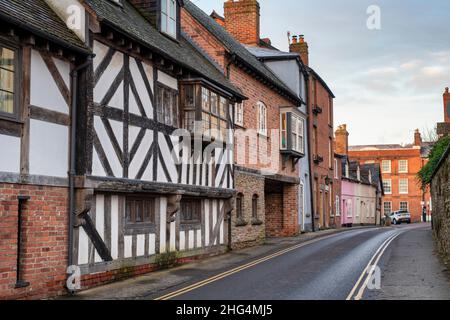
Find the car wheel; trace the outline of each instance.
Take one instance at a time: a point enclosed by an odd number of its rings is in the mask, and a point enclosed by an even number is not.
[[[398,223],[396,219],[393,220],[394,225],[397,225]]]

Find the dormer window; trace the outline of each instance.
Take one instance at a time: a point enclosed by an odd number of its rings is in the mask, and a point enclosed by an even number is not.
[[[161,31],[175,38],[177,37],[177,0],[161,0]]]

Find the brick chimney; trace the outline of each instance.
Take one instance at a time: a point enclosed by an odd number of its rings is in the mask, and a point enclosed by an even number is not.
[[[415,131],[414,138],[414,145],[417,146],[421,146],[422,144],[422,139],[421,134],[419,130],[420,129],[416,129]]]
[[[444,105],[444,122],[449,123],[450,123],[450,96],[449,89],[447,86],[443,95]]]
[[[227,0],[224,4],[225,27],[227,31],[243,44],[253,46],[259,46],[260,40],[260,6],[257,0]]]
[[[300,54],[303,63],[307,66],[309,66],[309,49],[308,44],[305,40],[303,35],[298,35],[300,36],[293,36],[291,41],[290,48],[290,52],[294,52]]]
[[[345,124],[343,125],[338,126],[338,128],[335,132],[335,152],[341,155],[348,155],[348,145],[349,147],[348,140],[349,134],[347,130],[347,125]]]

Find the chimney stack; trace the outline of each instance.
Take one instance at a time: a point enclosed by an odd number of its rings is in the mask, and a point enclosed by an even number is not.
[[[240,42],[243,44],[253,46],[259,46],[260,42],[260,6],[257,0],[227,0],[224,4],[225,27],[228,32]]]
[[[345,124],[339,126],[335,133],[335,142],[336,140],[335,147],[335,152],[341,155],[348,155],[348,140],[349,134],[347,130],[347,125]]]
[[[414,144],[415,146],[419,146],[419,148],[422,144],[422,139],[421,134],[419,130],[420,129],[416,129],[415,131],[414,140]]]
[[[444,105],[444,122],[446,123],[450,123],[450,96],[449,89],[447,86],[443,95]]]
[[[214,10],[210,16],[220,25],[223,27],[225,27],[225,19]]]
[[[303,63],[307,66],[309,66],[309,49],[308,44],[305,40],[304,35],[300,35],[298,36],[294,36],[292,37],[292,41],[290,45],[290,52],[294,52],[300,54]]]

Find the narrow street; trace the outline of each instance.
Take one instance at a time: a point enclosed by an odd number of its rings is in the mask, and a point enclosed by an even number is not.
[[[382,228],[356,229],[311,240],[284,248],[261,257],[250,259],[242,258],[242,263],[232,267],[223,268],[227,256],[217,258],[211,265],[215,266],[216,272],[202,270],[203,266],[196,264],[146,276],[87,291],[76,297],[82,299],[159,299],[192,300],[311,300],[330,299],[334,300],[361,299],[450,299],[450,286],[439,260],[434,254],[431,232],[429,223]],[[378,265],[381,270],[381,289],[368,290],[365,269],[369,263]],[[183,274],[184,281],[169,285],[160,279]]]

